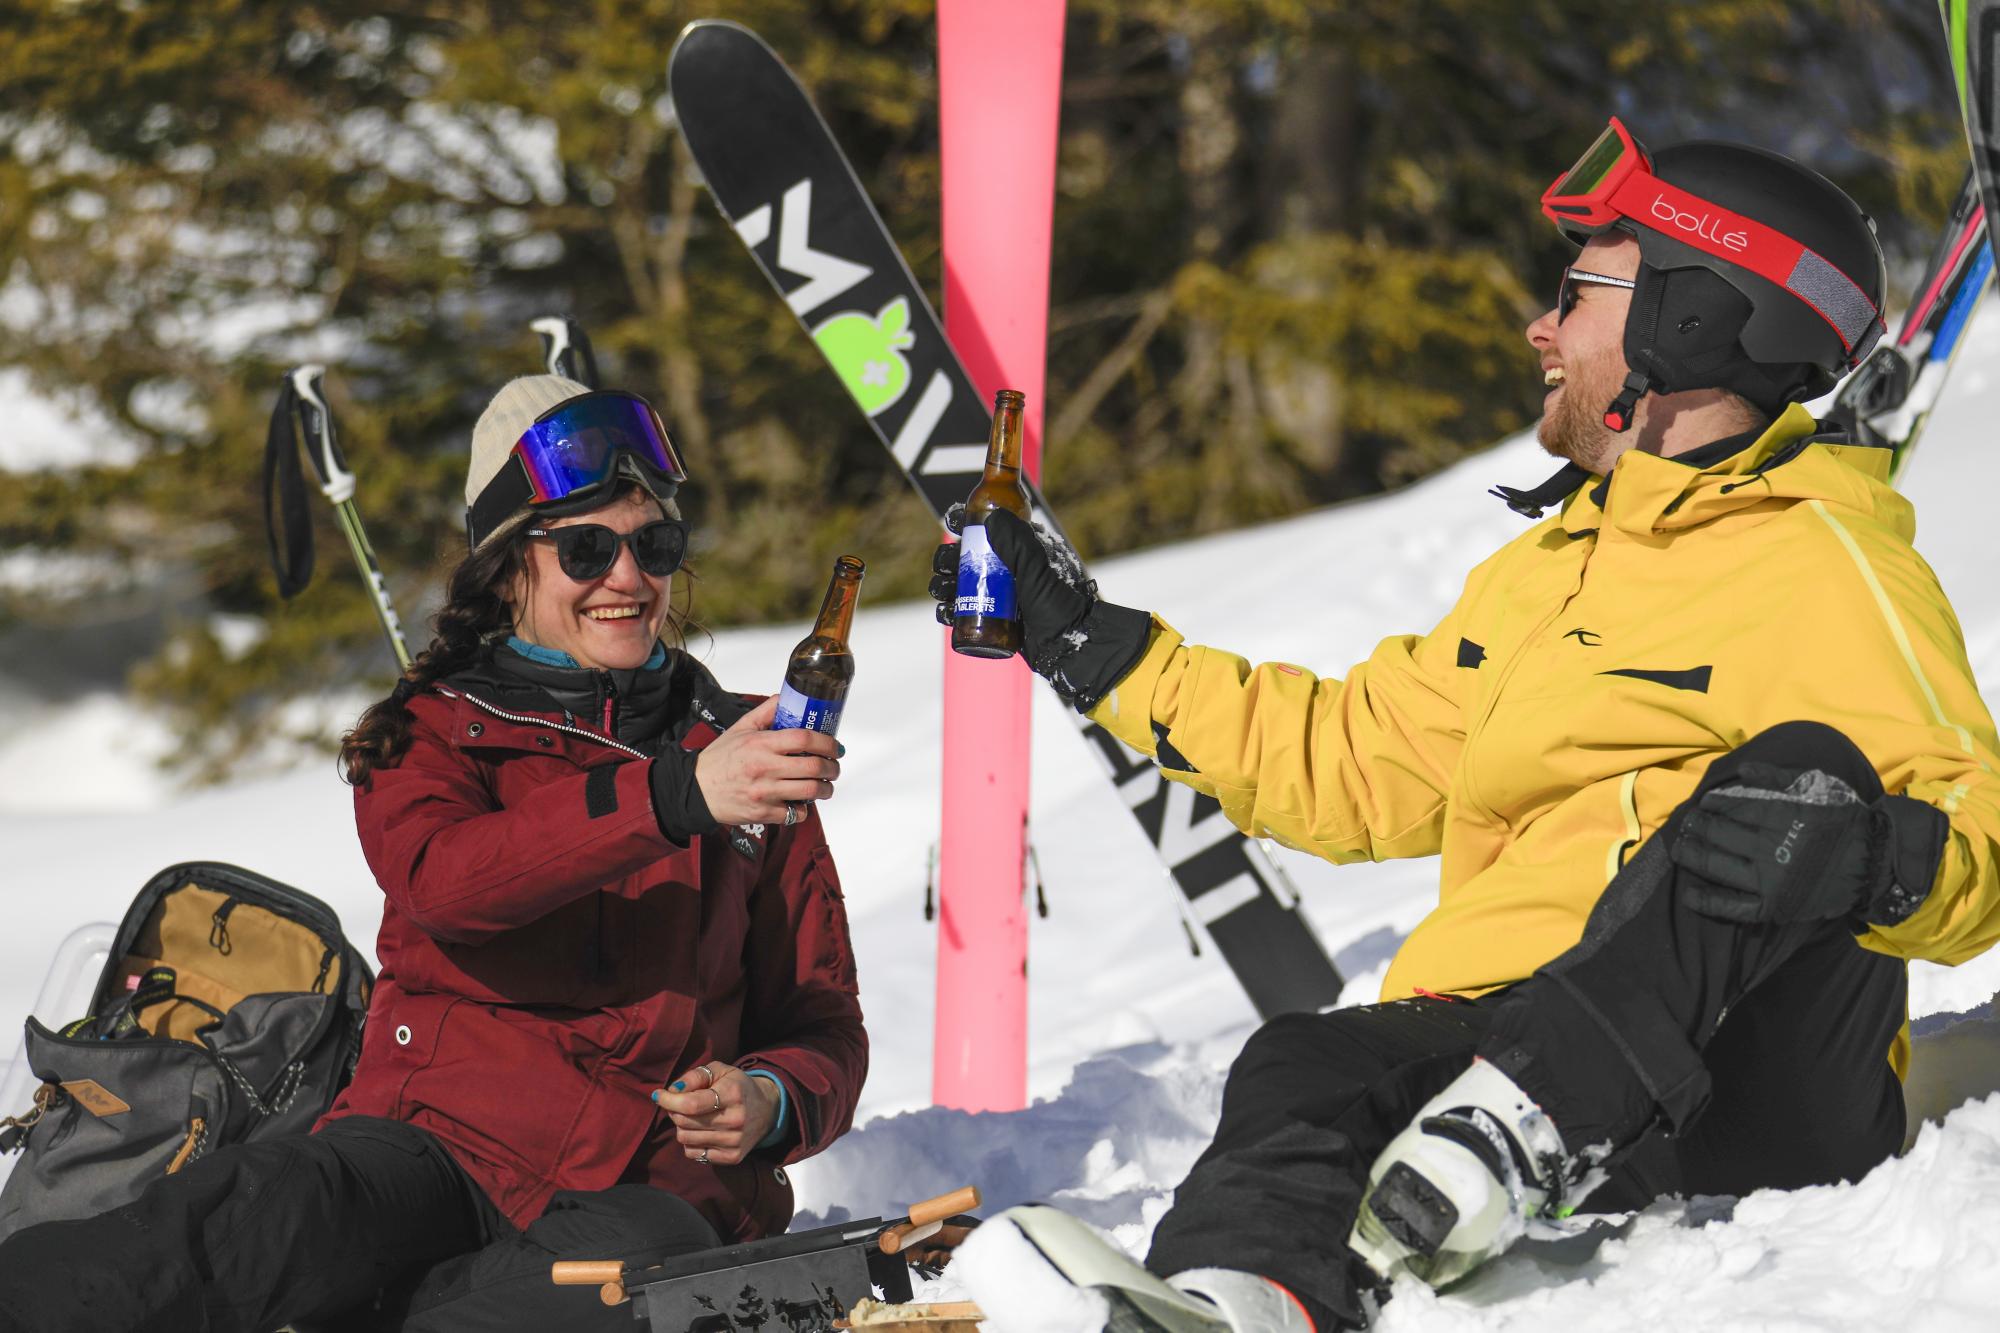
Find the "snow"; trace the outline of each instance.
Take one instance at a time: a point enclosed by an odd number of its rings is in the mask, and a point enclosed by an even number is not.
[[[1029,1109],[981,1116],[929,1107],[934,928],[922,916],[929,853],[938,825],[941,636],[926,605],[866,605],[853,635],[860,671],[843,720],[844,778],[823,813],[843,878],[874,1048],[856,1132],[794,1173],[804,1223],[877,1214],[969,1182],[983,1187],[987,1212],[1031,1198],[1067,1207],[1137,1255],[1217,1118],[1224,1070],[1256,1020],[1213,948],[1191,957],[1173,895],[1148,847],[1052,695],[1037,694],[1032,828],[1052,914],[1032,924]],[[1384,1330],[1645,1327],[1847,1329],[1991,1327],[2000,1302],[2000,1102],[1997,1098],[1964,1106],[1862,1182],[1838,1187],[1657,1204],[1584,1262],[1533,1243],[1445,1296],[1407,1288],[1384,1311]],[[83,922],[114,921],[147,878],[180,859],[222,860],[251,867],[323,897],[364,947],[371,943],[381,903],[352,831],[350,796],[325,753],[190,794],[155,766],[172,742],[155,717],[108,693],[53,707],[0,689],[0,840],[12,869],[0,946],[0,1016],[27,1014],[61,945]],[[1160,609],[1191,639],[1336,675],[1388,634],[1426,630],[1450,604],[1470,567],[1521,529],[1486,486],[1538,482],[1553,466],[1522,436],[1397,494],[1100,563],[1093,569],[1110,599]],[[2000,684],[2000,589],[1991,578],[1991,497],[2000,491],[2000,455],[1989,444],[1999,397],[2000,306],[1988,306],[1904,485],[1919,513],[1919,545],[1957,607],[1976,674],[1991,698]],[[1342,1003],[1371,1001],[1390,954],[1436,898],[1432,860],[1338,868],[1274,848],[1349,983]],[[1910,1010],[1926,1033],[2000,993],[2000,950],[1957,969],[1914,966]],[[727,684],[771,690],[801,624],[723,632],[703,654]],[[1996,1068],[1970,1072],[1977,1093],[2000,1088]]]

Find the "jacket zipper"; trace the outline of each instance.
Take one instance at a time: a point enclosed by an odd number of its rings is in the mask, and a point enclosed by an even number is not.
[[[546,719],[510,713],[467,693],[457,694],[441,686],[436,688],[448,697],[461,698],[494,716],[525,725],[546,727],[600,743],[642,759],[649,756],[606,735],[600,735],[578,727],[552,722]],[[601,938],[602,934],[602,894],[597,899],[597,930],[593,936],[589,961],[591,974],[595,979],[602,970]],[[605,707],[606,728],[608,732],[612,722],[612,697],[608,692]]]
[[[456,693],[437,685],[438,692],[450,698],[463,699],[493,716],[524,725],[545,727],[577,736],[617,749],[636,758],[644,759],[649,757],[639,750],[609,737],[578,727],[551,721],[545,718],[508,712],[467,693]]]
[[[1513,676],[1543,631],[1558,619],[1564,608],[1579,592],[1601,536],[1592,536],[1590,551],[1585,555],[1572,588],[1521,641],[1515,653],[1502,670],[1478,718],[1468,729],[1463,750],[1468,753],[1490,719]],[[1491,822],[1505,823],[1476,790],[1471,765],[1467,764],[1462,768],[1469,801]]]

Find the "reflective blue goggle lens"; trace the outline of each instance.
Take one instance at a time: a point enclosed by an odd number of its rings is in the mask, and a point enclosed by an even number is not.
[[[535,420],[514,447],[533,488],[532,503],[547,505],[603,485],[617,473],[620,457],[630,456],[660,479],[676,485],[685,480],[685,470],[655,410],[638,396],[618,391],[599,391],[567,401]]]

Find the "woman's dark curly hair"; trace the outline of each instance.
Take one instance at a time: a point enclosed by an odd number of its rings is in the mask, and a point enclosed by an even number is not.
[[[524,568],[524,538],[517,533],[466,555],[447,575],[445,603],[432,620],[434,636],[428,647],[414,658],[389,696],[366,709],[352,730],[342,737],[339,761],[344,780],[355,786],[364,785],[376,769],[395,766],[409,745],[410,716],[406,703],[436,682],[470,666],[489,642],[505,637],[513,628],[513,610],[505,594]],[[669,609],[664,628],[674,647],[684,646],[687,629],[692,628],[692,569],[684,565],[675,587],[687,589],[687,606]],[[652,500],[651,493],[635,484],[622,487],[615,500],[636,496]]]

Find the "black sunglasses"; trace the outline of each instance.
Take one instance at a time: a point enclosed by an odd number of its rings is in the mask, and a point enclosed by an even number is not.
[[[600,524],[579,524],[556,528],[529,528],[523,535],[555,541],[559,566],[573,581],[586,582],[603,576],[616,563],[621,545],[630,545],[638,569],[656,578],[670,575],[680,568],[685,555],[689,528],[684,520],[663,518],[646,524],[625,535]]]
[[[1636,289],[1636,281],[1597,274],[1569,266],[1564,271],[1559,287],[1557,307],[1559,325],[1576,306],[1579,286],[1592,284],[1610,286],[1631,290]]]

